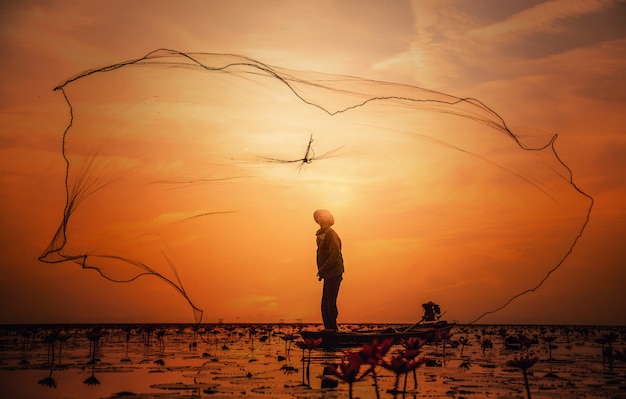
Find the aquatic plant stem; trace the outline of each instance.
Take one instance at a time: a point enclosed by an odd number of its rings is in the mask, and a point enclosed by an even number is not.
[[[311,349],[309,349],[308,352],[308,357],[307,361],[306,372],[307,386],[310,386],[310,373],[311,355]]]
[[[527,399],[531,399],[531,394],[528,380],[527,373],[527,372],[524,368],[523,373],[524,381],[526,389],[527,395]]]
[[[374,384],[376,394],[376,398],[379,399],[380,399],[379,388],[378,384],[377,375],[375,370],[375,366],[373,366],[372,373]]]
[[[404,376],[403,394],[403,397],[404,399],[406,394],[407,388],[408,373],[405,373]]]
[[[305,355],[305,351],[303,348],[302,353],[302,384],[303,386],[306,385],[305,382],[305,358],[304,353]],[[307,369],[307,375],[308,373],[308,367]]]

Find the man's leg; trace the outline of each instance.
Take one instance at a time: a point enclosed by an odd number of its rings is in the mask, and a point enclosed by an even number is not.
[[[328,323],[329,318],[328,309],[329,308],[328,303],[328,284],[327,279],[324,279],[323,284],[323,290],[321,302],[321,312],[323,323],[325,329],[330,328],[328,327],[329,321]]]
[[[336,330],[337,326],[336,320],[338,315],[337,302],[338,293],[342,279],[340,275],[339,277],[328,278],[324,279],[324,288],[322,304],[322,314],[325,328]]]

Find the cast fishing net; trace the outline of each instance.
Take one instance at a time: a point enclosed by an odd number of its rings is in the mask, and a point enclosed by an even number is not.
[[[556,135],[510,129],[500,115],[477,99],[457,97],[417,87],[352,77],[284,69],[238,55],[182,52],[160,49],[137,59],[82,72],[57,87],[69,106],[69,122],[59,145],[65,160],[67,200],[59,228],[40,259],[46,262],[74,262],[112,281],[129,282],[150,275],[171,286],[192,307],[197,322],[208,303],[216,313],[230,300],[217,293],[226,286],[234,297],[252,291],[269,293],[282,304],[297,300],[295,294],[281,294],[283,284],[301,284],[299,271],[311,260],[312,210],[329,208],[337,218],[352,286],[392,285],[393,296],[364,295],[358,299],[374,316],[422,295],[435,296],[451,310],[471,297],[478,319],[505,306],[518,296],[534,291],[566,260],[587,225],[593,200],[575,185],[572,172],[556,151]]]

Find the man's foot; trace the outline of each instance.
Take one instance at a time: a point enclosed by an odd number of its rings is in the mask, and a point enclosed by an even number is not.
[[[323,332],[329,332],[327,333],[333,332],[337,332],[337,328],[324,328]]]

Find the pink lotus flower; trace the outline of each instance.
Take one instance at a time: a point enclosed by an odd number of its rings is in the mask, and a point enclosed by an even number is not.
[[[289,357],[290,347],[292,342],[298,338],[298,335],[291,333],[286,333],[281,335],[280,334],[280,338],[285,341],[285,356]]]
[[[315,339],[311,338],[307,338],[302,341],[296,341],[295,345],[302,349],[303,353],[302,361],[303,365],[303,369],[302,384],[305,385],[310,386],[310,371],[311,355],[311,351],[319,346],[323,341],[321,337]],[[308,349],[308,356],[307,361],[306,372],[307,384],[304,383],[305,374],[304,361],[304,351]]]
[[[444,341],[449,341],[452,335],[453,335],[449,329],[440,329],[436,331],[436,336],[437,340]]]
[[[353,387],[354,383],[362,379],[371,372],[373,371],[374,367],[370,365],[369,369],[360,375],[359,374],[362,365],[366,363],[360,353],[358,353],[347,351],[344,357],[339,364],[339,370],[336,365],[329,365],[328,369],[331,373],[349,384],[349,398],[352,399]]]
[[[388,338],[379,343],[378,339],[374,339],[371,344],[364,344],[359,352],[364,362],[368,363],[375,366],[381,361],[385,355],[389,350],[393,344],[393,338]]]
[[[359,353],[363,361],[371,365],[371,372],[373,377],[376,393],[376,397],[379,398],[379,392],[378,381],[376,371],[376,367],[382,360],[393,344],[394,342],[393,338],[387,338],[381,342],[376,338],[369,344],[364,344],[360,352]]]
[[[361,379],[370,372],[371,369],[359,376],[361,366],[366,363],[360,354],[355,352],[347,351],[339,364],[339,369],[334,365],[330,365],[330,372],[335,375],[345,382],[352,383],[356,382]]]
[[[412,336],[407,339],[402,339],[400,340],[400,344],[407,350],[418,350],[422,348],[427,342],[426,340],[416,336]]]
[[[382,364],[383,367],[390,370],[394,372],[396,376],[394,386],[393,392],[396,393],[398,392],[399,379],[401,375],[405,375],[403,392],[406,392],[406,388],[407,380],[406,376],[409,372],[414,371],[425,362],[425,358],[415,359],[416,358],[409,359],[403,353],[394,355],[389,361],[384,361]],[[417,386],[417,381],[415,380],[415,386]],[[416,351],[414,349],[410,351]]]
[[[297,341],[295,343],[296,346],[303,350],[308,350],[310,351],[318,347],[322,342],[322,338],[320,337],[315,339],[313,338],[307,338],[303,340]]]
[[[406,349],[399,353],[400,355],[401,356],[406,359],[409,360],[415,359],[421,352],[421,350],[417,349]]]
[[[382,364],[382,366],[394,372],[398,376],[409,372],[419,367],[425,362],[425,358],[415,359],[408,359],[401,354],[397,354],[392,357],[389,362],[385,361]]]

